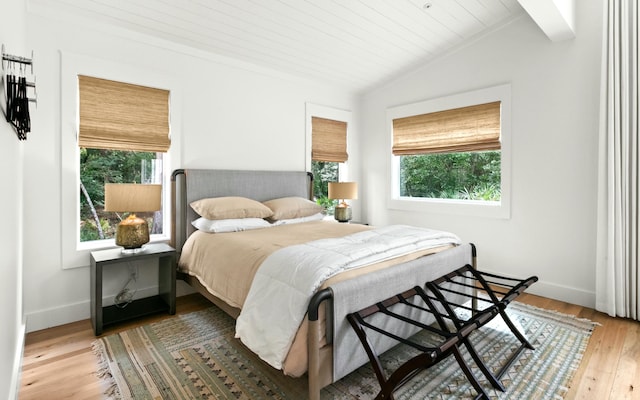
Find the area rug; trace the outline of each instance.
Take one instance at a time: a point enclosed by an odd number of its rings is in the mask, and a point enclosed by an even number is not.
[[[99,374],[110,381],[111,387],[105,398],[122,399],[285,399],[298,400],[307,398],[307,378],[289,378],[265,364],[234,338],[234,321],[218,308],[213,307],[98,339],[94,344],[94,350],[99,358]],[[494,391],[478,370],[474,369],[475,374],[493,399],[562,399],[567,391],[570,380],[578,367],[595,324],[586,320],[514,302],[507,308],[511,318],[534,346],[536,350],[525,350],[502,378],[506,392]],[[473,399],[476,394],[453,358],[449,358],[414,377],[395,394],[395,399]],[[472,342],[492,370],[499,368],[519,343],[502,322],[498,316],[488,325],[473,333]],[[372,399],[378,393],[379,386],[371,368],[366,364],[338,382],[322,390],[321,399]],[[388,351],[383,357],[385,368],[392,370],[414,353],[411,348],[401,345]],[[425,332],[420,339],[427,342],[431,339]]]

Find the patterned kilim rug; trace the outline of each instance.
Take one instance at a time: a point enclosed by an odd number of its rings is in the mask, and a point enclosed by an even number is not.
[[[307,378],[290,378],[268,366],[245,348],[234,337],[234,321],[218,308],[212,308],[184,315],[98,339],[94,344],[94,349],[100,360],[100,374],[113,383],[107,397],[119,399],[289,399],[295,400],[307,398]],[[501,380],[506,388],[505,393],[493,390],[477,369],[473,371],[493,399],[561,399],[566,394],[570,380],[578,367],[595,323],[514,302],[507,308],[511,318],[535,347],[535,351],[525,350]],[[453,358],[449,358],[421,373],[397,392],[396,399],[465,399],[475,397],[475,392]],[[472,341],[491,369],[495,370],[519,343],[497,316],[491,323],[472,334]],[[371,368],[366,365],[322,391],[322,399],[371,399],[380,389]],[[402,345],[389,350],[383,357],[385,366],[392,369],[412,355],[413,350]],[[424,341],[430,340],[427,334],[419,333]]]

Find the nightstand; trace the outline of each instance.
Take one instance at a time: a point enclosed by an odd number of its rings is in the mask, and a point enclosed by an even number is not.
[[[120,248],[91,252],[90,280],[91,288],[91,321],[96,336],[101,334],[104,326],[115,324],[124,321],[159,312],[167,312],[171,315],[175,314],[176,294],[176,280],[175,249],[164,243],[157,244],[147,244],[141,250],[131,253],[126,253]],[[114,305],[103,307],[102,302],[102,283],[104,269],[115,264],[131,262],[137,262],[156,258],[159,270],[158,277],[159,294],[155,296],[134,300],[124,308],[120,308]]]

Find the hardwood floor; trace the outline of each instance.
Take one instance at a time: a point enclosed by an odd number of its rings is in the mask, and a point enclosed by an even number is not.
[[[640,399],[640,322],[609,317],[594,310],[524,293],[517,301],[589,319],[600,324],[594,331],[581,364],[571,384],[567,399]],[[89,319],[65,325],[27,334],[24,352],[21,387],[19,396],[20,400],[43,399],[55,400],[60,399],[102,399],[105,386],[96,374],[96,359],[90,344],[95,340]],[[197,293],[177,298],[177,314],[186,313],[209,307],[210,303]],[[115,328],[104,330],[106,335],[172,316],[159,314],[151,317],[120,325]]]
[[[97,359],[92,350],[92,343],[96,339],[89,319],[57,327],[27,334],[23,358],[19,399],[40,399],[57,400],[61,399],[92,400],[106,398],[103,394],[108,387],[97,375]],[[176,314],[182,314],[210,307],[211,303],[198,293],[177,298]],[[173,317],[167,314],[159,314],[104,329],[103,336],[111,334],[155,321]]]

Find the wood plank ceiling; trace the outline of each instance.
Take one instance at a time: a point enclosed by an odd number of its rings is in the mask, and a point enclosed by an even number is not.
[[[29,0],[30,11],[63,13],[80,16],[231,58],[361,92],[385,83],[413,69],[493,28],[518,17],[525,12],[516,0]]]

